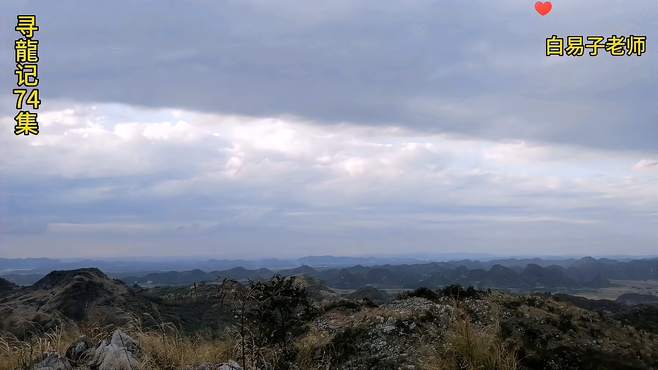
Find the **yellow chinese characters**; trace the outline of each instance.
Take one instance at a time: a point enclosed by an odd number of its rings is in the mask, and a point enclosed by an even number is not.
[[[13,94],[18,96],[16,103],[16,109],[23,109],[24,102],[29,105],[34,109],[39,109],[41,102],[39,95],[39,89],[34,89],[30,91],[28,96],[28,89],[14,89]],[[26,95],[27,95],[27,99],[24,99]]]
[[[585,45],[590,50],[589,54],[592,56],[597,56],[599,52],[599,49],[605,48],[605,43],[604,45],[605,37],[601,36],[588,36],[586,39],[592,43]]]
[[[565,51],[566,55],[571,56],[583,56],[585,48],[584,41],[584,37],[580,36],[568,36],[567,41],[567,45]]]
[[[568,56],[575,57],[584,56],[587,49],[589,56],[598,56],[604,53],[604,52],[611,56],[618,57],[629,55],[642,56],[646,51],[646,36],[629,35],[629,37],[613,35],[607,38],[599,35],[583,36],[567,36],[566,39],[553,34],[551,37],[546,38],[546,56]]]
[[[34,33],[39,30],[39,28],[36,23],[36,15],[17,15],[17,24],[15,28],[16,31],[22,34],[25,38],[30,39],[34,37]]]
[[[37,120],[37,114],[26,111],[20,111],[15,117],[16,124],[14,130],[15,135],[31,135],[29,134],[38,135],[39,133],[39,128]]]
[[[630,35],[626,40],[626,48],[629,55],[635,55],[640,56],[646,52],[646,36],[640,36]]]
[[[17,96],[16,107],[19,112],[14,118],[15,122],[14,131],[15,135],[39,135],[38,113],[23,109],[26,105],[37,111],[41,104],[39,89],[38,65],[39,59],[39,41],[34,38],[36,32],[39,31],[35,15],[18,15],[15,30],[21,34],[23,38],[15,40],[14,44],[16,68],[14,72],[17,78],[17,88],[11,92]]]
[[[38,52],[38,40],[26,39],[19,39],[15,41],[15,56],[16,54],[15,63],[35,63],[39,61]]]
[[[37,64],[17,64],[15,72],[17,76],[17,86],[21,86],[34,87],[38,86],[39,81],[38,78]]]
[[[607,39],[605,46],[605,50],[612,56],[623,56],[627,54],[625,48],[626,46],[625,37],[620,37],[613,35]]]
[[[564,38],[558,38],[556,34],[551,37],[546,39],[546,55],[548,56],[555,55],[560,56],[564,55]]]

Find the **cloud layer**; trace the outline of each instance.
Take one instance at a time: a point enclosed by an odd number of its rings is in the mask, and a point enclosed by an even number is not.
[[[11,0],[0,3],[0,24],[14,25],[16,13],[36,13],[40,24],[41,135],[31,139],[13,137],[13,40],[18,36],[9,25],[0,34],[0,80],[6,89],[0,100],[0,143],[7,154],[0,157],[0,255],[100,256],[210,254],[224,256],[260,256],[478,251],[506,254],[656,254],[658,212],[658,43],[658,8],[654,0],[560,2],[548,17],[538,17],[530,3],[509,0],[476,2],[416,0],[397,2],[335,0],[330,2],[238,0],[84,2]],[[647,53],[641,57],[545,58],[545,37],[552,35],[648,35]]]
[[[131,104],[263,116],[295,115],[321,123],[350,122],[369,125],[397,125],[429,132],[449,132],[488,138],[543,141],[619,149],[656,149],[658,82],[658,6],[654,0],[628,2],[587,0],[556,3],[551,16],[539,17],[531,5],[513,0],[467,2],[420,0],[389,3],[373,0],[336,0],[323,5],[304,1],[202,0],[193,2],[117,1],[101,2],[57,1],[4,1],[0,7],[3,24],[12,25],[18,11],[39,14],[44,95],[50,98],[121,102]],[[551,35],[648,35],[648,53],[641,57],[545,58],[545,38]],[[14,34],[8,26],[0,39],[0,48],[12,45]],[[12,71],[11,58],[2,58],[1,70]],[[5,73],[2,82],[12,82],[13,75]]]
[[[18,140],[9,133],[1,134],[2,145],[16,156],[1,158],[8,220],[4,230],[7,254],[45,253],[42,243],[58,254],[179,254],[181,244],[194,243],[193,253],[226,255],[342,253],[390,253],[464,250],[522,254],[577,253],[587,254],[617,253],[620,243],[634,242],[625,252],[651,253],[655,245],[656,166],[640,152],[619,153],[559,145],[548,146],[524,141],[494,141],[441,134],[430,134],[394,127],[367,127],[349,124],[328,126],[293,118],[266,118],[202,113],[171,109],[146,109],[117,104],[86,105],[61,102],[62,109],[52,109],[42,114],[46,134],[30,140]],[[11,116],[2,120],[9,126]]]

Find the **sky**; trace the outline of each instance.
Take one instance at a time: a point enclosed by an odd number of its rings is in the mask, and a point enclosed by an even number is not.
[[[553,11],[543,18],[534,11],[534,1],[333,0],[322,3],[296,0],[1,1],[0,10],[0,257],[210,256],[228,258],[289,257],[311,255],[403,255],[465,252],[504,255],[656,255],[658,250],[658,5],[655,0],[553,1]],[[15,110],[14,40],[21,36],[14,30],[17,14],[36,14],[39,25],[40,135],[17,138],[13,133]],[[647,51],[643,56],[546,57],[544,40],[554,34],[563,37],[571,35],[647,35]]]

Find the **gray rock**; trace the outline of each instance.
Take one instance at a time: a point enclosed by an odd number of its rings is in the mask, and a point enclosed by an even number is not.
[[[93,354],[91,365],[99,370],[135,370],[140,368],[141,350],[136,341],[120,330],[115,330],[110,341],[103,340],[95,350]]]
[[[382,331],[387,334],[391,333],[391,332],[395,331],[396,327],[395,326],[391,324],[387,324],[382,327]]]
[[[237,362],[233,361],[229,361],[228,363],[222,364],[219,368],[219,370],[242,370],[242,368]]]
[[[70,345],[66,351],[66,357],[72,364],[76,365],[80,365],[87,362],[87,361],[92,354],[92,344],[87,338],[83,336],[75,342]]]
[[[34,365],[33,364],[32,370],[71,370],[72,368],[68,360],[64,357],[56,353],[47,353],[41,361]]]
[[[214,364],[204,363],[194,367],[189,367],[181,370],[242,370],[242,368],[237,362],[233,361],[226,362],[228,363]]]

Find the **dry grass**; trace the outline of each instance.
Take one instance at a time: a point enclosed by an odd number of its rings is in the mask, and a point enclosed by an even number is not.
[[[422,351],[421,369],[429,370],[483,369],[488,370],[516,370],[518,366],[514,352],[507,349],[500,340],[497,324],[481,328],[476,327],[467,319],[455,320],[446,336],[445,342]],[[162,324],[158,327],[144,330],[138,321],[123,329],[139,342],[144,354],[142,364],[142,369],[174,369],[194,366],[204,363],[219,363],[241,358],[236,341],[184,336],[171,324]],[[56,330],[43,334],[28,341],[22,341],[10,336],[0,337],[0,370],[27,369],[47,352],[55,352],[63,355],[70,344],[77,340],[81,335],[85,335],[95,343],[101,338],[106,337],[111,330],[105,327],[89,327],[65,329],[59,326]],[[297,369],[315,369],[326,368],[323,350],[331,340],[331,336],[316,329],[312,329],[296,343],[297,355],[295,363]],[[276,353],[259,353],[272,361],[276,359]],[[253,362],[254,358],[248,358],[249,362]]]
[[[302,338],[297,343],[297,355],[296,362],[297,368],[302,369],[316,370],[325,367],[319,367],[317,363],[323,363],[323,360],[326,356],[323,350],[331,340],[331,336],[318,330],[313,328]]]
[[[145,354],[143,363],[144,369],[172,369],[181,367],[198,365],[202,363],[215,363],[226,362],[233,357],[234,343],[223,340],[212,340],[204,338],[183,336],[176,334],[161,335],[160,333],[150,332],[148,333],[138,333],[136,337]]]
[[[174,325],[170,323],[161,323],[154,328],[144,329],[142,322],[139,318],[133,317],[126,330],[137,340],[144,354],[142,365],[143,369],[174,369],[182,367],[193,366],[203,363],[214,363],[225,362],[232,358],[235,343],[230,340],[211,339],[198,336],[186,336]]]
[[[70,344],[79,338],[79,331],[75,329],[64,330],[62,326],[58,326],[55,330],[43,334],[28,340],[20,340],[14,336],[10,335],[0,336],[0,370],[12,370],[28,368],[32,364],[42,358],[44,353],[51,352],[64,353]]]
[[[497,327],[491,327],[483,329],[477,329],[467,320],[460,320],[455,325],[448,338],[448,355],[449,363],[457,365],[451,368],[462,369],[514,370],[518,368],[516,357],[514,352],[507,349],[501,342],[498,335]]]
[[[457,308],[453,314],[454,319],[448,331],[439,336],[430,336],[424,349],[419,351],[421,368],[427,370],[483,369],[488,370],[516,370],[518,366],[515,353],[501,342],[498,322],[475,326],[463,309]],[[165,323],[145,328],[139,319],[135,318],[123,330],[135,339],[143,350],[142,369],[175,369],[195,366],[204,363],[222,363],[233,359],[239,362],[243,360],[238,332],[229,337],[238,339],[216,339],[198,336],[187,336],[173,325]],[[0,337],[0,370],[26,369],[42,357],[44,352],[55,352],[63,355],[68,347],[83,334],[95,344],[103,338],[107,338],[114,328],[98,326],[65,327],[61,326],[55,330],[23,341],[11,336]],[[325,352],[333,336],[312,326],[307,333],[295,342],[296,355],[294,367],[298,369],[320,370],[328,368],[330,355]],[[246,343],[245,360],[250,369],[257,363],[262,369],[269,368],[260,364],[276,364],[284,353],[276,349],[256,348],[254,344]],[[344,323],[347,327],[355,322],[376,315],[385,318],[391,317],[397,319],[407,318],[410,313],[383,308],[373,308],[357,313]],[[494,309],[493,316],[497,318],[501,314]]]
[[[123,329],[137,341],[143,350],[143,361],[142,365],[144,369],[174,369],[182,367],[197,365],[204,362],[211,363],[227,362],[232,357],[235,345],[232,341],[183,336],[172,325],[163,324],[158,328],[144,331],[138,323],[134,322]],[[80,328],[59,326],[53,331],[34,336],[28,340],[22,340],[10,335],[0,336],[0,370],[29,369],[31,365],[40,360],[45,353],[53,352],[64,355],[68,347],[83,335],[96,344],[103,338],[107,338],[114,328],[89,326]]]
[[[421,361],[421,368],[425,370],[514,370],[519,368],[518,361],[515,350],[508,348],[502,341],[500,335],[500,327],[498,321],[483,327],[476,327],[462,311],[462,318],[454,320],[446,336],[444,343],[432,346],[428,346],[423,350],[424,354]]]

